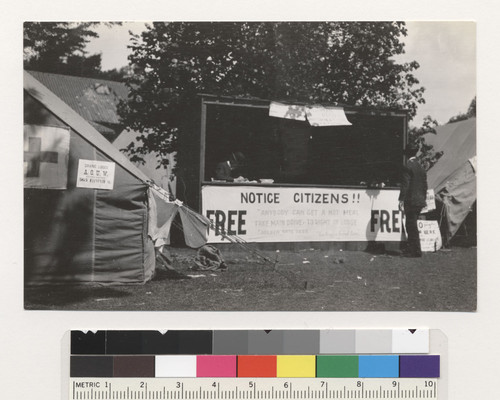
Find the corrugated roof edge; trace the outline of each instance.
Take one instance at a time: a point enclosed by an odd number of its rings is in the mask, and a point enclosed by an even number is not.
[[[32,76],[40,74],[51,76],[55,78],[61,76],[65,77],[69,79],[77,79],[90,82],[110,84],[113,86],[118,86],[123,88],[128,91],[128,89],[125,83],[120,81],[111,80],[102,78],[98,78],[72,75],[58,73],[44,72],[32,70],[24,70],[32,75]]]

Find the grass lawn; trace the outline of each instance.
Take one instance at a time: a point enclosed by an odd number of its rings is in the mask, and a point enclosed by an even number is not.
[[[155,278],[144,285],[122,286],[46,286],[25,288],[25,309],[79,310],[196,311],[417,311],[472,311],[476,309],[477,288],[476,271],[477,260],[475,248],[456,248],[425,254],[421,259],[403,258],[397,255],[381,254],[376,255],[360,251],[328,251],[312,249],[305,249],[298,251],[262,251],[272,259],[279,258],[277,266],[261,263],[256,257],[242,251],[235,250],[223,255],[229,268],[225,271],[191,271],[196,250],[171,248],[175,269],[180,273],[175,277],[163,270],[158,270]]]

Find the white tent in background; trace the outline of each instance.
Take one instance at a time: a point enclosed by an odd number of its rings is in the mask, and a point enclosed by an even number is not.
[[[435,152],[443,151],[443,155],[438,161],[428,172],[428,187],[434,189],[437,202],[441,205],[442,215],[441,228],[446,240],[450,240],[455,234],[471,211],[477,199],[476,180],[477,165],[476,160],[476,118],[471,118],[466,120],[452,123],[436,128],[436,134],[429,134],[425,136],[426,143],[433,145]]]

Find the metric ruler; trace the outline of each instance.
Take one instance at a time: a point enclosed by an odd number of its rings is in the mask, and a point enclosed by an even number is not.
[[[321,399],[438,399],[438,379],[402,378],[391,379],[387,378],[365,378],[361,379],[345,378],[254,378],[250,379],[236,378],[185,378],[181,379],[171,378],[120,378],[98,379],[72,378],[70,384],[70,400],[116,400],[120,399],[131,400],[141,399],[148,400],[216,400],[229,399],[233,400],[258,399],[300,399],[304,400]]]
[[[63,370],[68,371],[63,377],[63,399],[72,400],[246,400],[381,399],[422,399],[447,400],[447,337],[439,330],[396,330],[249,331],[73,331],[64,338],[65,356]],[[383,339],[391,338],[390,347]]]

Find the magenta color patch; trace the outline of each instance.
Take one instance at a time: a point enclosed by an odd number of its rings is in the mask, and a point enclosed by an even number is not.
[[[197,377],[236,377],[237,373],[236,365],[237,355],[197,355]]]

